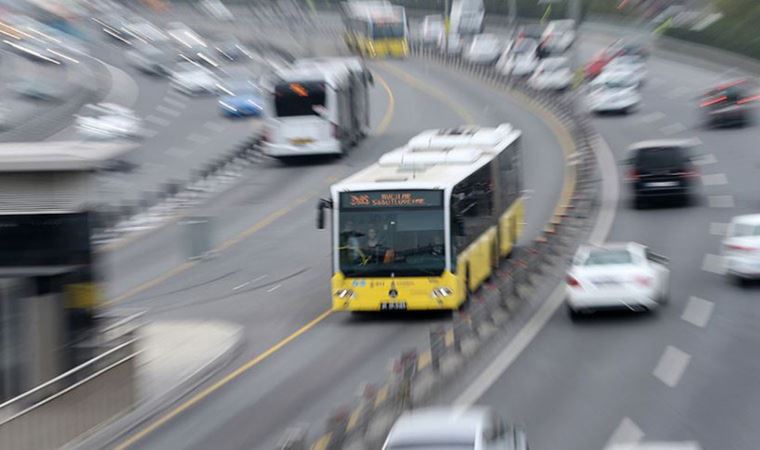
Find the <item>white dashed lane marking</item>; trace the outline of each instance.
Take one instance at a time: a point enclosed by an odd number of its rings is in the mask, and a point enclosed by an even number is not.
[[[642,116],[638,119],[639,122],[647,124],[653,123],[658,121],[664,118],[665,114],[661,112],[657,111],[658,112],[654,112],[646,114]]]
[[[732,195],[712,195],[708,197],[708,203],[710,207],[717,208],[733,208],[735,204],[734,199]]]
[[[164,102],[173,107],[183,109],[187,107],[187,103],[184,102],[180,100],[170,97],[168,97],[168,96],[164,98]]]
[[[668,136],[674,135],[682,132],[687,129],[683,124],[679,123],[673,123],[675,124],[668,125],[660,128],[660,132],[665,135]]]
[[[224,130],[227,126],[226,124],[209,121],[205,123],[203,127],[211,131],[216,132],[220,132]]]
[[[723,275],[725,272],[722,256],[713,254],[706,254],[703,260],[702,269],[704,271],[721,275]]]
[[[714,174],[707,174],[702,176],[702,181],[703,185],[708,186],[726,185],[728,182],[726,175],[722,173],[718,173]]]
[[[159,105],[156,109],[158,112],[174,117],[178,117],[181,113],[181,112],[163,105]]]
[[[691,296],[681,317],[685,321],[691,323],[697,327],[704,328],[707,324],[710,318],[714,308],[714,303],[710,301],[697,297]]]
[[[677,348],[672,346],[668,346],[659,361],[652,374],[670,387],[674,387],[678,384],[686,369],[690,361],[691,356]]]
[[[278,284],[266,290],[267,293],[269,293],[273,292],[281,287],[281,284]]]
[[[725,236],[727,231],[728,226],[729,224],[728,223],[714,222],[710,224],[710,233],[711,235],[720,236]]]
[[[629,444],[638,444],[644,438],[644,433],[634,421],[627,417],[625,417],[620,423],[612,434],[605,447],[607,449],[620,445]]]
[[[171,122],[170,120],[165,118],[154,115],[150,115],[145,118],[146,121],[151,123],[157,125],[165,127],[169,125]]]
[[[703,166],[717,163],[717,158],[713,155],[715,154],[707,154],[700,158],[694,160],[694,164],[701,166]]]
[[[208,136],[202,135],[195,133],[191,133],[187,138],[188,141],[195,143],[202,144],[207,143],[210,139]]]

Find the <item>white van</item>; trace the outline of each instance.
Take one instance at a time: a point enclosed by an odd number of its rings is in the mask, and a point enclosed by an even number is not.
[[[455,0],[452,5],[450,27],[451,25],[451,32],[462,35],[481,34],[484,29],[484,22],[485,10],[483,0]]]
[[[267,155],[278,158],[333,154],[341,155],[367,135],[369,124],[367,83],[371,82],[371,77],[364,67],[353,63],[350,58],[344,61],[339,58],[331,58],[320,61],[316,60],[296,62],[292,68],[281,71],[273,81],[267,106],[269,119],[266,124],[262,151]]]

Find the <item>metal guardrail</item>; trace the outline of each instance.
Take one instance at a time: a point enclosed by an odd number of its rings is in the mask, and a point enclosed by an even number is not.
[[[522,305],[540,300],[538,286],[553,285],[561,281],[565,263],[588,232],[589,218],[594,214],[597,199],[598,167],[592,147],[595,134],[586,114],[577,114],[574,93],[559,94],[533,90],[523,81],[504,76],[493,68],[471,64],[456,56],[446,55],[415,45],[412,57],[423,58],[449,68],[477,77],[551,115],[571,138],[575,149],[568,159],[567,176],[573,177],[574,183],[567,204],[561,205],[549,224],[532,242],[516,250],[492,277],[490,281],[471,297],[469,307],[455,313],[450,326],[436,325],[430,329],[428,346],[420,351],[413,349],[404,352],[395,362],[389,377],[382,385],[365,384],[360,396],[349,405],[338,409],[329,416],[324,433],[307,447],[304,432],[290,431],[280,444],[279,450],[311,448],[315,450],[364,449],[379,449],[393,422],[401,413],[427,401],[461,370],[465,361],[473,357]]]
[[[0,448],[19,450],[42,450],[59,448],[95,426],[132,407],[136,398],[136,389],[134,381],[135,364],[135,340],[131,340],[23,394],[0,405]]]

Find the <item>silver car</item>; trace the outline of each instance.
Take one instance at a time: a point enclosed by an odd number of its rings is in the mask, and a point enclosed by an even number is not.
[[[405,413],[395,422],[383,446],[383,450],[528,450],[525,433],[518,429],[504,424],[497,414],[485,407],[463,408],[451,407],[447,408],[438,407],[417,410]]]

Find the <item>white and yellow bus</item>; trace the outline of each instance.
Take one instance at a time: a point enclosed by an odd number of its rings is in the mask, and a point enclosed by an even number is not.
[[[378,162],[331,187],[331,198],[319,202],[318,228],[325,228],[325,209],[331,209],[332,237],[332,306],[334,310],[366,311],[457,309],[476,291],[498,266],[501,259],[509,255],[522,233],[524,218],[520,142],[521,132],[507,123],[495,128],[467,127],[426,131],[411,139],[407,145],[382,156]]]
[[[408,27],[405,8],[385,1],[350,1],[343,4],[343,20],[345,28],[344,40],[349,49],[355,53],[372,58],[392,57],[399,58],[405,57],[409,54]]]

